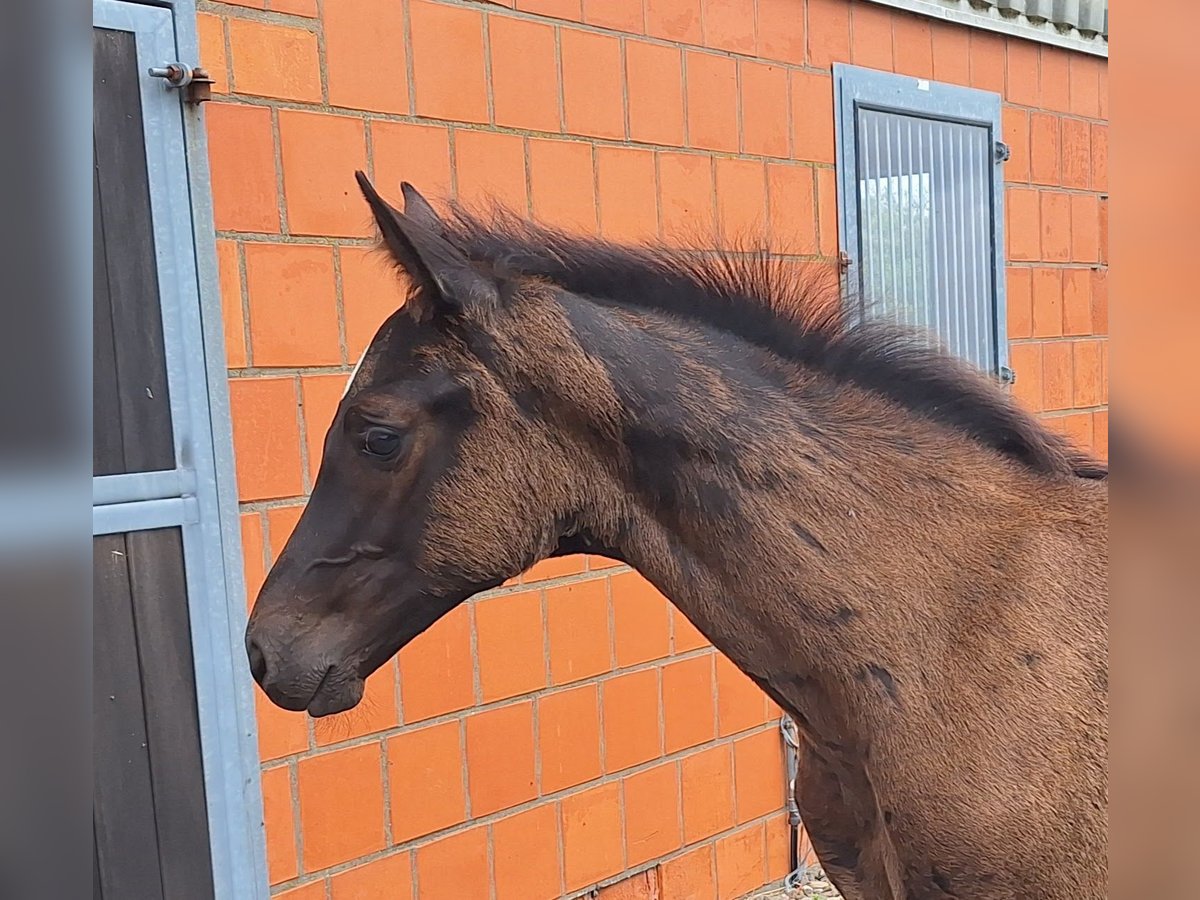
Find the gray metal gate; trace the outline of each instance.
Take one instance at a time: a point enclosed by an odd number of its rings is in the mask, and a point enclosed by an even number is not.
[[[253,705],[241,641],[245,615],[219,302],[216,293],[201,114],[147,70],[194,55],[194,12],[109,0],[94,0],[93,344],[94,896],[109,898],[251,898],[268,896]]]

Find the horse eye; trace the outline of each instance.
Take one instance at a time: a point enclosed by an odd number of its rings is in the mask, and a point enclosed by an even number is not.
[[[373,426],[367,430],[364,436],[363,447],[364,452],[371,456],[381,459],[388,459],[395,455],[401,445],[401,435],[396,430],[379,426]]]

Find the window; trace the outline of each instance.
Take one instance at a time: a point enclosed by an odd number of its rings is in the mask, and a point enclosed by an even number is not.
[[[847,287],[856,315],[887,318],[926,330],[952,352],[1010,381],[1004,328],[1003,185],[1000,164],[1007,152],[1000,142],[1000,97],[995,94],[838,64],[834,68],[838,144],[839,234]]]

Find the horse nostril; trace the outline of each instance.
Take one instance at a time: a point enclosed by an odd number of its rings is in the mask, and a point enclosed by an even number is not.
[[[264,654],[256,641],[250,638],[247,642],[247,650],[250,667],[252,675],[256,681],[261,685],[266,677],[267,671],[267,665]]]

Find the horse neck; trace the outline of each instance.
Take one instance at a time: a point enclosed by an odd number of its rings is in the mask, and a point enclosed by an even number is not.
[[[588,331],[595,343],[587,352],[602,359],[623,409],[623,445],[611,452],[617,459],[612,509],[594,518],[603,541],[656,585],[712,642],[789,710],[800,706],[796,684],[818,684],[828,693],[842,691],[865,671],[888,671],[919,650],[923,628],[937,634],[954,601],[937,588],[967,576],[976,559],[986,579],[987,559],[971,546],[1022,494],[1009,469],[965,438],[930,424],[873,395],[788,366],[748,345],[724,346],[710,333],[691,338],[681,330],[623,313],[610,332]]]

